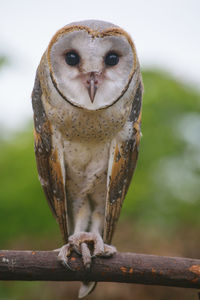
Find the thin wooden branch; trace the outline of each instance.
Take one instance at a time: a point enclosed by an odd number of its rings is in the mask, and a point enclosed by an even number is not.
[[[70,259],[69,264],[73,271],[65,268],[58,262],[57,257],[58,252],[54,251],[14,251],[2,250],[0,253],[0,280],[17,280],[30,281],[34,280],[57,281],[98,281],[132,283],[181,287],[200,289],[200,260],[176,257],[169,257],[129,253],[117,253],[111,258],[94,258],[90,270],[86,271],[83,266],[81,258],[74,253]]]

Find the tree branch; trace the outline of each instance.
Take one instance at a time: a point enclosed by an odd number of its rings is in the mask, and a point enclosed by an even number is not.
[[[94,258],[90,270],[86,271],[83,266],[81,258],[74,253],[69,260],[69,264],[73,271],[67,269],[60,264],[57,260],[57,256],[58,252],[54,251],[14,251],[2,250],[0,253],[0,280],[19,280],[30,281],[34,280],[57,281],[98,281],[132,283],[181,287],[188,288],[200,288],[200,260],[184,258],[149,255],[130,253],[117,253],[111,258]]]

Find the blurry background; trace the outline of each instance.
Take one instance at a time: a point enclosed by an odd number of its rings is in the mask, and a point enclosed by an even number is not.
[[[62,26],[72,21],[91,18],[108,20],[121,26],[131,34],[136,45],[143,72],[144,87],[143,116],[142,128],[143,136],[141,144],[139,160],[132,184],[123,207],[122,213],[113,242],[119,250],[153,254],[200,258],[200,180],[200,50],[200,1],[174,0],[162,1],[156,0],[124,1],[75,1],[64,0],[48,1],[30,0],[6,1],[0,0],[0,245],[1,249],[38,249],[45,250],[57,248],[62,245],[61,237],[56,223],[51,214],[39,184],[34,156],[32,130],[32,113],[30,97],[37,65],[52,35]],[[139,285],[107,283],[100,283],[95,291],[88,299],[120,300],[127,299],[147,300],[152,299],[198,299],[195,291],[175,288],[151,287]],[[17,282],[0,282],[0,299],[13,300],[33,299],[49,300],[76,299],[79,283]]]

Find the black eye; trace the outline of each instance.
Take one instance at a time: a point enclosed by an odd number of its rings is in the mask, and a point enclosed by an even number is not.
[[[65,58],[66,63],[71,66],[74,66],[79,64],[80,60],[80,59],[79,55],[75,52],[71,52],[73,51],[66,53]]]
[[[111,66],[117,65],[119,61],[119,57],[118,54],[111,52],[112,53],[108,53],[105,58],[105,60],[104,60],[106,65]]]

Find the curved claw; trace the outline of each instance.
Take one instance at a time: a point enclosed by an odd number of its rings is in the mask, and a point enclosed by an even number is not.
[[[73,271],[73,270],[68,263],[68,258],[67,258],[71,253],[71,248],[69,244],[67,244],[60,248],[60,251],[58,255],[58,259],[64,267],[68,268],[69,270]]]
[[[68,262],[68,258],[71,254],[72,251],[74,251],[80,256],[82,256],[83,264],[86,269],[90,269],[91,265],[92,258],[99,257],[110,257],[116,253],[116,248],[110,245],[104,244],[103,240],[100,234],[89,232],[81,232],[74,234],[68,238],[69,243],[61,247],[60,251],[58,255],[58,259],[63,265],[69,269],[69,270],[74,271],[70,266]],[[90,255],[92,251],[93,255]]]
[[[68,261],[65,260],[61,261],[62,265],[67,268],[71,271],[76,271],[74,270],[73,270],[67,262]]]
[[[73,249],[77,255],[78,254],[80,256],[82,256],[82,253],[81,253],[76,245],[75,246],[74,244]]]

